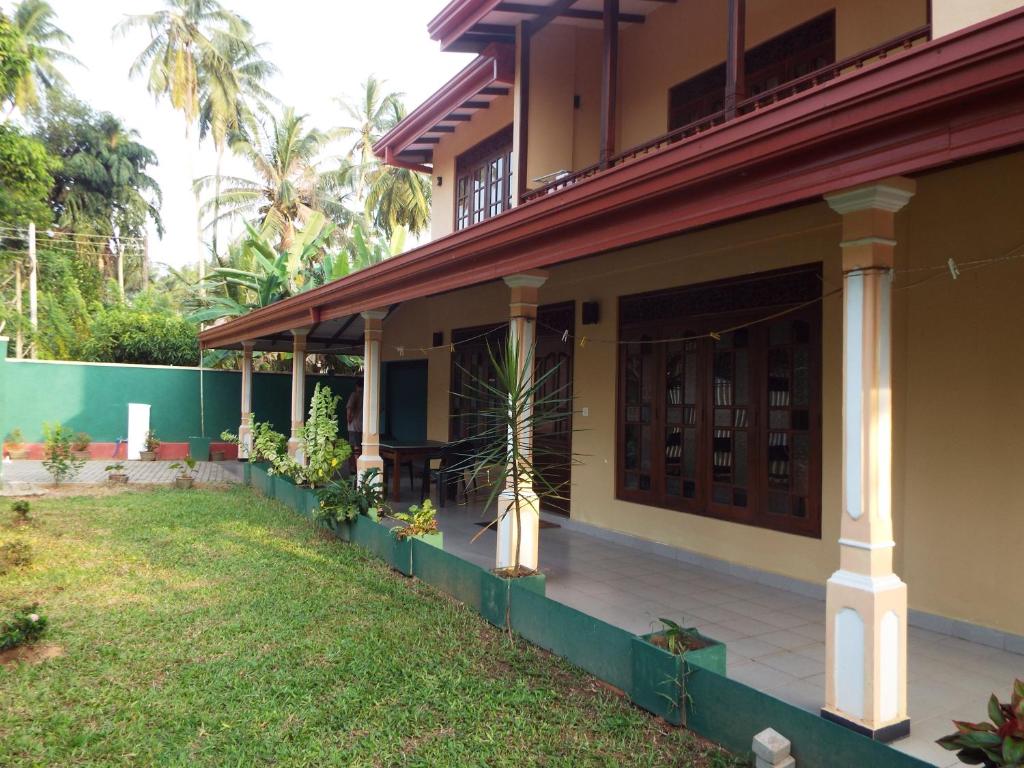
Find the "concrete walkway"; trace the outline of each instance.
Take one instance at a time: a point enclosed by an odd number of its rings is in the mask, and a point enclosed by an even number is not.
[[[170,467],[175,461],[156,461],[152,462],[132,461],[123,461],[124,471],[129,477],[129,482],[139,484],[170,484],[181,471]],[[16,460],[3,465],[4,482],[11,484],[27,484],[45,487],[53,485],[52,476],[46,471],[42,461],[24,460]],[[207,462],[199,462],[196,466],[196,482],[201,483],[231,483],[240,481],[240,474],[236,477],[234,473],[224,468],[221,463]],[[115,462],[111,460],[91,460],[85,462],[80,472],[72,479],[64,482],[68,484],[90,484],[105,483],[107,475],[105,468]]]

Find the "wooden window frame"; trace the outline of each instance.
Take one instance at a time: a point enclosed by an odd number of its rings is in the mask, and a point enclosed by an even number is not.
[[[509,210],[514,192],[512,163],[513,127],[509,125],[456,157],[456,181],[454,188],[453,226],[455,231],[460,231]],[[505,169],[503,174],[494,175],[494,163],[498,163]],[[474,192],[473,182],[475,178],[480,178],[481,190]],[[500,202],[496,202],[494,195],[495,188],[499,189]],[[465,216],[461,215],[463,202],[468,206]]]
[[[799,308],[802,301],[783,300],[779,303],[695,315],[668,322],[663,319],[623,321],[623,306],[636,302],[685,300],[686,295],[715,290],[728,291],[744,283],[811,275],[820,280],[820,264],[648,293],[620,297],[619,341],[649,337],[653,364],[654,393],[651,400],[650,489],[626,488],[627,357],[630,353],[626,344],[622,342],[618,356],[615,426],[615,494],[620,500],[815,538],[821,538],[822,410],[822,323],[820,302]],[[713,377],[715,342],[702,338],[697,349],[697,379],[701,384],[696,402],[696,487],[694,497],[685,499],[681,466],[679,494],[669,495],[666,454],[669,446],[667,410],[668,386],[666,382],[668,345],[656,339],[689,337],[763,318],[768,314],[788,309],[794,310],[786,318],[808,320],[809,336],[803,344],[808,352],[809,395],[807,408],[808,422],[805,431],[769,427],[768,362],[771,346],[768,323],[756,323],[748,329],[750,336],[748,377],[750,385],[747,462],[746,508],[713,502],[713,424],[715,388]],[[806,433],[809,446],[809,455],[805,517],[769,514],[769,493],[788,494],[792,503],[793,492],[769,488],[769,432]]]
[[[776,69],[782,71],[782,79],[770,87],[775,87],[820,67],[807,70],[800,67],[813,57],[824,59],[823,67],[836,62],[836,10],[830,10],[803,22],[747,50],[744,54],[745,77],[747,93],[740,97],[757,95],[754,90],[758,82],[769,70]],[[712,116],[724,108],[726,95],[726,64],[724,61],[668,88],[668,130],[672,131],[696,121]],[[814,45],[794,48],[792,55],[763,61],[767,57],[771,58],[771,49],[785,44],[788,38],[807,34],[819,26],[830,27],[831,36],[823,38]],[[705,102],[711,105],[699,110],[695,118],[688,120],[676,119],[676,114],[695,102]],[[685,89],[692,89],[699,86],[699,90],[682,104],[675,104],[675,95]],[[757,89],[757,94],[769,88]]]

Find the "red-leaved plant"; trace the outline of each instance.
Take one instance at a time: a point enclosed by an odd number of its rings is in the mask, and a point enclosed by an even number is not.
[[[958,752],[957,756],[961,762],[971,765],[982,765],[988,768],[1024,768],[1024,681],[1016,679],[1009,704],[1000,703],[994,693],[989,700],[988,713],[991,722],[974,723],[954,721],[957,732],[939,739],[937,743],[949,750]]]

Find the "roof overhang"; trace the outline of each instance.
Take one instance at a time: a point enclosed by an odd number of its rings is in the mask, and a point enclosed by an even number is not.
[[[432,161],[434,146],[481,110],[488,109],[494,100],[510,93],[515,81],[514,46],[499,44],[492,44],[472,62],[379,140],[373,147],[374,154],[387,164],[428,173],[432,170],[426,165]]]
[[[516,28],[525,21],[535,31],[554,21],[581,26],[600,27],[603,19],[603,0],[452,0],[428,25],[428,31],[432,39],[437,40],[445,51],[480,51],[491,43],[514,41]],[[622,24],[642,24],[649,13],[675,0],[620,0],[618,22]]]
[[[695,136],[516,207],[493,218],[326,285],[203,332],[201,342],[207,348],[225,347],[308,324],[314,313],[320,322],[350,317],[359,312],[487,282],[530,269],[543,268],[793,204],[821,199],[822,194],[900,174],[913,174],[1024,145],[1024,7],[949,36],[913,48]]]

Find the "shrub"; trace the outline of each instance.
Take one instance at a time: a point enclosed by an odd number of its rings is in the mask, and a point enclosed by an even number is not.
[[[5,436],[5,442],[13,448],[18,448],[22,446],[24,442],[24,437],[20,428],[15,427]]]
[[[340,469],[351,455],[351,447],[346,440],[339,438],[339,428],[337,418],[337,406],[340,398],[333,395],[330,389],[318,383],[311,400],[308,419],[302,430],[302,436],[307,462],[304,474],[310,485],[319,486],[329,481]]]
[[[159,449],[161,442],[153,429],[147,431],[144,442],[145,450],[147,452],[155,452]]]
[[[44,440],[44,466],[54,479],[54,484],[58,485],[62,482],[76,476],[84,464],[84,460],[77,458],[72,451],[72,440],[70,430],[59,423],[52,425],[46,422],[43,426]]]
[[[122,307],[116,307],[96,315],[90,326],[90,337],[83,345],[81,359],[89,361],[144,364],[189,366],[196,365],[199,359],[198,339],[195,326],[180,317],[138,311]]]
[[[71,440],[71,450],[78,452],[86,452],[91,442],[91,436],[87,433],[81,431],[76,433]]]
[[[974,723],[954,721],[957,732],[939,739],[937,743],[949,751],[957,751],[957,756],[961,762],[972,765],[982,765],[988,768],[1019,768],[1024,765],[1024,680],[1015,680],[1010,703],[1000,703],[995,694],[991,696],[988,706],[988,715],[991,722]]]
[[[17,500],[11,503],[11,509],[17,516],[21,522],[28,522],[30,511],[30,503],[26,500]]]
[[[38,640],[44,632],[47,626],[47,619],[38,613],[38,604],[32,604],[17,610],[11,618],[0,621],[0,651],[6,650]]]
[[[286,451],[287,439],[283,434],[275,431],[269,422],[260,422],[252,421],[252,430],[253,445],[251,457],[255,461],[263,461],[272,462],[275,457]]]
[[[0,576],[13,569],[25,567],[31,564],[32,560],[32,548],[28,543],[17,541],[11,541],[0,545]]]
[[[389,510],[383,485],[378,479],[379,470],[373,468],[365,471],[357,488],[349,479],[338,478],[329,482],[325,487],[318,490],[317,494],[320,504],[315,518],[322,521],[351,521],[361,514],[369,516],[370,510],[377,510],[386,514]]]
[[[394,513],[394,518],[407,524],[393,528],[392,533],[399,539],[426,535],[439,531],[436,519],[436,511],[430,499],[426,499],[421,506],[411,505],[407,513]]]

